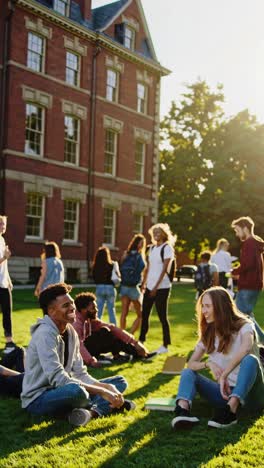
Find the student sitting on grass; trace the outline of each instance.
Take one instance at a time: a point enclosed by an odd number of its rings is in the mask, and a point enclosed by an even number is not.
[[[259,355],[256,340],[256,335],[253,322],[239,312],[229,293],[223,287],[212,287],[204,292],[200,297],[196,307],[198,318],[199,341],[188,363],[188,368],[182,371],[176,402],[175,416],[172,422],[173,429],[190,428],[199,422],[198,418],[191,416],[190,410],[196,391],[215,408],[215,415],[208,423],[208,427],[219,428],[227,427],[237,423],[237,411],[240,405],[246,405],[253,409],[262,409],[264,405],[264,393],[263,370],[259,360]],[[208,368],[212,373],[216,382],[203,376],[198,371]],[[203,355],[208,354],[208,360],[202,361]]]
[[[149,353],[145,346],[137,341],[132,335],[112,324],[108,324],[100,320],[97,316],[98,310],[96,300],[96,296],[92,293],[84,292],[77,295],[75,299],[75,305],[77,310],[76,315],[76,320],[73,325],[79,337],[80,343],[80,350],[82,358],[87,365],[94,367],[100,367],[100,363],[97,359],[100,354],[111,352],[115,360],[128,360],[123,356],[119,355],[120,350],[136,359],[148,359],[157,353]]]
[[[124,399],[122,394],[127,387],[127,381],[121,376],[115,376],[98,381],[88,374],[80,354],[78,337],[72,325],[75,319],[75,305],[70,293],[72,287],[62,282],[48,287],[40,293],[39,302],[44,314],[44,318],[38,320],[36,324],[31,328],[32,337],[27,352],[23,389],[21,396],[22,402],[22,407],[32,414],[41,415],[67,417],[70,423],[77,426],[82,426],[88,423],[91,418],[105,416],[114,410],[119,411],[132,409],[135,407],[134,403]]]

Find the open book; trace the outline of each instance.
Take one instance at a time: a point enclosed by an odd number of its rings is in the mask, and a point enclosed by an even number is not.
[[[162,372],[162,373],[167,374],[180,374],[181,372],[184,368],[187,358],[183,356],[171,356],[166,359]]]
[[[175,400],[175,398],[169,397],[156,397],[158,398],[153,397],[148,399],[145,404],[145,409],[152,410],[170,411],[174,410],[176,405]]]

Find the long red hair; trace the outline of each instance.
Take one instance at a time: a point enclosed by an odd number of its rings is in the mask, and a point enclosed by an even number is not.
[[[223,287],[212,287],[202,293],[197,302],[196,306],[196,310],[198,322],[198,326],[199,338],[205,346],[207,352],[212,353],[215,347],[214,346],[216,334],[219,338],[218,352],[222,352],[225,354],[228,352],[232,342],[233,335],[237,333],[244,324],[250,322],[237,308],[229,293]],[[214,314],[214,322],[210,323],[207,323],[202,312],[202,303],[203,299],[206,294],[209,295],[212,301]]]

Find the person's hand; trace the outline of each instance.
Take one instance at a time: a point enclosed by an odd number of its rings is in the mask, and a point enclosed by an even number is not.
[[[101,396],[110,403],[110,407],[113,408],[121,408],[124,402],[124,398],[122,394],[120,393],[115,393],[105,388],[103,388],[102,391]]]
[[[100,382],[101,386],[104,388],[105,388],[111,392],[121,395],[121,394],[117,388],[112,384],[111,384]]]
[[[227,377],[223,374],[222,374],[219,380],[220,387],[220,391],[222,396],[225,400],[228,400],[229,398],[230,393],[231,395],[231,390],[229,384],[227,380]]]
[[[96,360],[92,362],[91,362],[90,366],[93,368],[98,368],[102,367],[102,364]]]
[[[142,343],[138,342],[135,344],[135,348],[139,356],[144,357],[147,355],[148,351],[144,345]]]
[[[11,255],[11,251],[9,249],[8,245],[6,245],[4,251],[4,257],[7,261],[9,259]]]
[[[144,283],[142,283],[140,287],[140,291],[144,294],[144,293],[146,289],[146,284]]]
[[[39,297],[40,293],[40,291],[39,287],[36,287],[34,292],[34,296]]]
[[[239,279],[239,275],[234,275],[236,274],[232,275],[234,274],[231,275],[232,279],[237,280]]]
[[[155,288],[151,290],[149,296],[151,297],[155,297],[157,293],[157,288]]]
[[[215,379],[219,382],[219,380],[224,370],[224,369],[220,367],[220,366],[213,362],[208,361],[208,366],[212,373]]]

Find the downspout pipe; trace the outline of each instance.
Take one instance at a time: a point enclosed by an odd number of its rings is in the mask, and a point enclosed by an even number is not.
[[[87,206],[87,218],[88,222],[87,229],[87,258],[88,276],[90,276],[91,265],[94,253],[94,225],[95,221],[94,216],[94,178],[93,171],[94,173],[95,151],[95,133],[96,111],[97,82],[97,58],[101,51],[101,47],[99,46],[98,39],[96,39],[92,60],[92,74],[91,85],[90,108],[90,120],[89,141],[88,164],[88,183]]]
[[[7,126],[8,119],[7,114],[7,104],[8,76],[8,63],[10,51],[11,25],[12,17],[14,13],[17,0],[10,0],[8,3],[8,8],[9,10],[4,22],[3,45],[3,63],[2,76],[1,97],[0,120],[0,213],[5,213],[6,206],[5,199],[6,171],[6,158],[4,152],[6,140]]]

